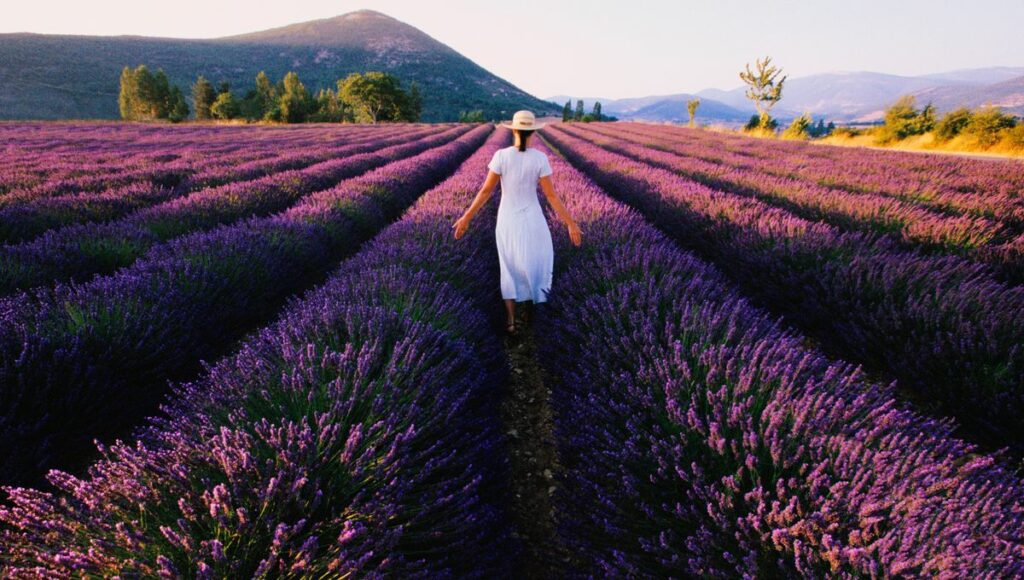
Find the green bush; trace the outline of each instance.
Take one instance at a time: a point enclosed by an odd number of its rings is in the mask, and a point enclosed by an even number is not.
[[[782,137],[788,139],[810,139],[813,126],[813,120],[808,113],[804,114],[794,119],[788,128],[783,132]]]
[[[775,119],[767,115],[762,116],[758,114],[754,114],[744,127],[744,131],[749,132],[759,132],[757,131],[773,132],[777,129],[778,123]]]
[[[936,123],[934,106],[929,104],[919,111],[916,107],[916,98],[910,94],[902,97],[888,109],[885,111],[884,122],[876,134],[876,141],[880,144],[884,144],[902,140],[915,135],[920,135],[934,130]]]
[[[1013,117],[1004,113],[996,107],[989,106],[980,109],[972,115],[970,121],[966,125],[963,132],[972,137],[983,147],[991,147],[1001,140],[1003,133],[1016,127],[1017,123]]]
[[[935,130],[936,139],[940,141],[948,141],[960,135],[972,120],[973,114],[971,110],[963,107],[949,112],[937,123]]]

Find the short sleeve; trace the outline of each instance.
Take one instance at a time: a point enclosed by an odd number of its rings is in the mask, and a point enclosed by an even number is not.
[[[540,158],[540,169],[539,176],[542,177],[550,176],[553,172],[551,167],[547,156],[541,153]]]
[[[503,174],[502,173],[501,160],[501,151],[500,149],[495,152],[487,166],[489,170],[499,175]]]

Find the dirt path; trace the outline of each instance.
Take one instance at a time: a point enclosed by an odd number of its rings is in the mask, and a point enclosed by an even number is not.
[[[544,373],[536,357],[536,347],[532,325],[523,325],[520,319],[518,336],[504,338],[504,345],[511,371],[507,398],[502,405],[501,413],[510,448],[512,469],[512,516],[524,549],[521,573],[524,578],[555,578],[563,576],[568,560],[568,554],[557,544],[551,495],[556,491],[559,468],[554,442],[551,411],[549,404],[550,390],[545,386]],[[521,317],[522,308],[516,314]]]

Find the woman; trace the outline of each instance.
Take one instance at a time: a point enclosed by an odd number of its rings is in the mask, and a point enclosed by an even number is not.
[[[489,172],[482,186],[469,208],[453,225],[455,239],[461,238],[468,228],[471,220],[489,199],[500,179],[502,190],[495,230],[500,269],[500,286],[507,313],[507,330],[510,335],[516,335],[515,302],[531,301],[536,304],[546,301],[546,294],[550,291],[553,263],[553,251],[551,235],[537,196],[538,181],[545,198],[568,228],[569,237],[576,247],[582,243],[582,232],[554,191],[551,178],[552,171],[547,158],[541,151],[526,147],[534,131],[540,128],[531,111],[516,111],[511,124],[502,125],[513,130],[515,145],[496,151],[488,166]]]

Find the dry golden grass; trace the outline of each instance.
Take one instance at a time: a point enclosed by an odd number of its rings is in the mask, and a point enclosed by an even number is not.
[[[969,136],[962,135],[946,142],[940,142],[936,140],[933,133],[915,136],[885,145],[880,145],[875,142],[875,138],[870,130],[863,134],[854,136],[844,135],[833,135],[814,142],[842,146],[867,147],[908,151],[956,154],[1018,158],[1024,158],[1024,148],[1013,145],[1005,138],[991,147],[985,147]]]

